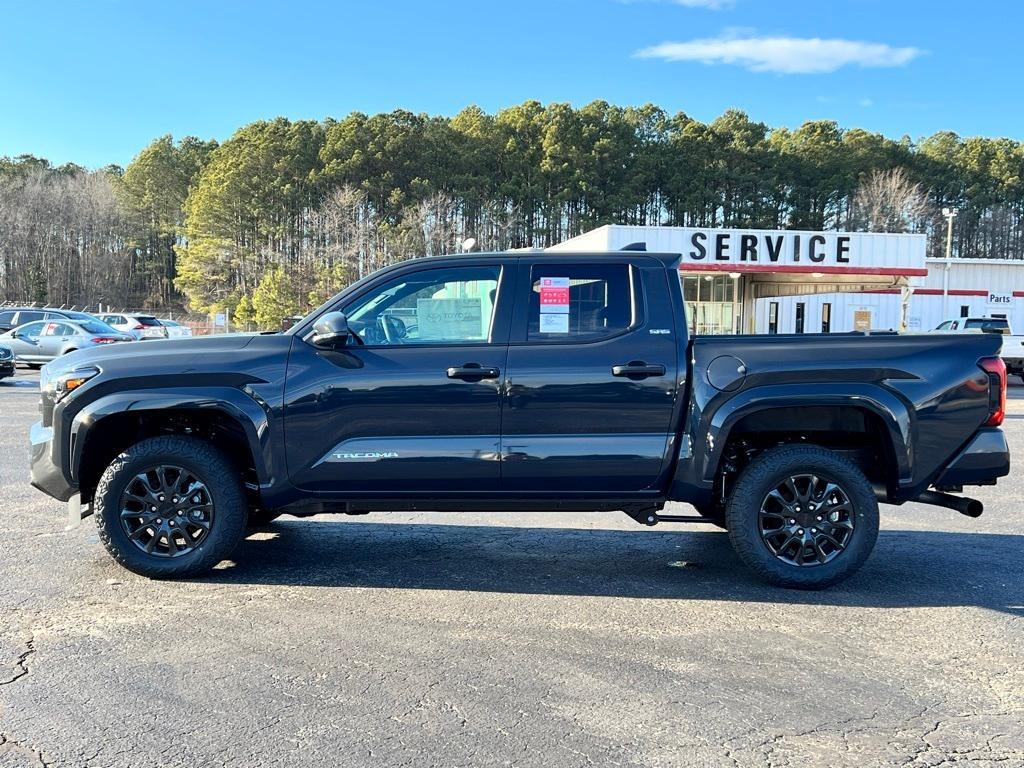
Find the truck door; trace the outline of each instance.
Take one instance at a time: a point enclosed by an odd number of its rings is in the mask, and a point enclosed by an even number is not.
[[[316,348],[309,338],[296,337],[290,354],[285,393],[285,427],[287,466],[291,480],[298,487],[316,492],[395,497],[423,495],[424,491],[467,493],[499,490],[500,389],[506,361],[514,258],[406,268],[396,275],[383,276],[340,307],[358,337],[339,349]]]
[[[659,477],[670,448],[680,362],[666,268],[652,257],[563,259],[552,255],[521,260],[517,290],[517,302],[508,356],[506,393],[502,417],[502,489],[507,491],[604,493],[631,492],[650,488]]]

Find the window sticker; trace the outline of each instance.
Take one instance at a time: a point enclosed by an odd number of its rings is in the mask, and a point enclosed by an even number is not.
[[[417,311],[418,335],[420,339],[441,340],[471,340],[485,338],[482,329],[482,300],[478,298],[444,298],[440,299],[420,298],[417,302]]]
[[[540,316],[539,333],[555,333],[568,334],[569,330],[569,315],[566,313],[542,313]]]
[[[570,290],[570,277],[543,277],[540,281],[540,311],[542,315],[547,313],[564,314],[569,314]]]

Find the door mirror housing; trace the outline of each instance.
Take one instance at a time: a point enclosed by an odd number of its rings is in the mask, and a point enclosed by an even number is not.
[[[343,312],[335,311],[324,314],[314,325],[314,332],[311,340],[314,345],[326,347],[344,346],[351,335],[347,317]]]

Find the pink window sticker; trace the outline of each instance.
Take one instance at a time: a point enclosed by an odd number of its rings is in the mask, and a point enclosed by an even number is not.
[[[540,282],[540,313],[544,313],[568,314],[570,297],[570,279],[566,277],[543,277]]]

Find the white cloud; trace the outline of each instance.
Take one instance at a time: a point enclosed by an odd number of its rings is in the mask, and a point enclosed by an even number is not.
[[[858,101],[859,106],[864,107],[871,107],[874,103],[872,99],[868,98],[863,98]]]
[[[707,64],[729,64],[742,66],[753,72],[774,72],[788,74],[807,74],[832,72],[842,67],[853,65],[861,67],[894,67],[903,66],[924,52],[915,47],[895,47],[880,43],[840,39],[754,36],[740,36],[727,33],[715,38],[696,39],[684,42],[667,42],[637,51],[635,55],[642,58],[655,58],[667,61],[697,61]]]

